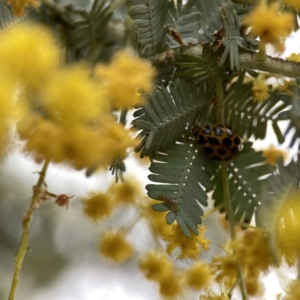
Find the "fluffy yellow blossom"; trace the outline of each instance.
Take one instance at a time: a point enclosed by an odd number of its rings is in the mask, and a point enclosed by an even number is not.
[[[278,159],[281,157],[285,160],[287,159],[287,153],[286,151],[275,147],[274,144],[271,144],[268,149],[263,150],[263,153],[266,158],[266,163],[267,163],[271,164],[276,165]]]
[[[29,6],[29,7],[31,6],[34,8],[38,7],[40,4],[38,0],[8,0],[7,3],[8,4],[12,6],[12,11],[15,15],[20,17],[24,15],[24,9]]]
[[[197,290],[207,287],[210,283],[212,278],[210,267],[206,263],[200,262],[196,262],[198,263],[193,264],[190,268],[185,271],[185,283],[191,288]]]
[[[266,84],[263,79],[259,78],[257,78],[253,80],[252,88],[253,100],[259,102],[261,102],[265,100],[269,97],[269,88]]]
[[[167,298],[174,299],[182,299],[181,294],[182,296],[183,290],[182,279],[179,272],[174,272],[176,273],[171,273],[167,276],[162,279],[159,283],[160,285],[160,294],[165,297]]]
[[[260,282],[258,278],[253,278],[249,277],[251,278],[245,278],[245,282],[247,291],[247,294],[250,296],[259,296],[262,298],[263,295],[265,291],[264,287],[261,282]]]
[[[19,122],[17,128],[21,138],[26,141],[24,151],[34,156],[35,160],[47,159],[53,162],[69,164],[77,169],[81,169],[96,165],[100,167],[104,167],[110,164],[114,157],[118,155],[123,160],[127,154],[126,150],[134,145],[134,141],[127,130],[119,124],[115,123],[113,117],[105,115],[99,120],[94,120],[93,126],[89,127],[86,125],[63,128],[58,124],[49,121],[37,116],[29,116]]]
[[[266,44],[271,44],[277,51],[282,52],[284,49],[284,39],[291,33],[294,28],[294,16],[290,13],[284,12],[280,10],[280,4],[277,2],[267,5],[265,1],[260,1],[258,5],[254,8],[253,12],[248,15],[243,21],[243,25],[251,27],[251,31],[252,35],[260,37],[260,48],[264,50]]]
[[[139,265],[140,270],[145,274],[145,277],[149,279],[154,281],[159,282],[164,278],[169,276],[170,274],[174,273],[174,267],[173,263],[170,259],[164,252],[160,251],[152,251],[145,254],[140,258]]]
[[[111,190],[111,194],[113,198],[114,198],[116,202],[131,204],[135,203],[137,199],[137,197],[142,196],[142,191],[140,185],[136,179],[132,178],[126,178],[126,179],[123,183],[115,184],[112,186]]]
[[[95,221],[104,217],[110,216],[112,214],[114,206],[114,202],[113,199],[107,196],[106,193],[100,193],[93,195],[90,197],[82,200],[83,205],[83,209],[86,215]]]
[[[126,232],[122,230],[121,230],[117,232],[111,231],[104,232],[102,238],[99,245],[99,250],[102,255],[107,258],[117,263],[123,263],[127,261],[132,257],[134,253],[134,249],[132,245],[126,240]]]
[[[235,240],[228,240],[223,247],[226,255],[224,256],[215,256],[213,259],[213,271],[218,282],[226,280],[230,285],[234,283],[237,277],[237,262],[241,265],[244,275],[249,278],[257,279],[261,272],[267,271],[269,267],[273,262],[271,253],[266,240],[264,233],[258,230],[248,230],[243,231]]]
[[[168,227],[168,230],[165,231],[163,235],[163,239],[167,242],[167,246],[166,250],[169,254],[173,253],[177,248],[180,253],[178,256],[179,259],[187,259],[185,258],[197,259],[201,255],[203,251],[207,251],[209,249],[210,241],[204,236],[204,232],[208,229],[204,226],[198,226],[199,235],[197,236],[193,234],[191,238],[185,236],[177,223],[176,223]]]
[[[3,154],[9,142],[9,133],[11,126],[12,122],[17,115],[17,109],[18,111],[17,103],[13,102],[14,87],[14,83],[10,79],[2,75],[0,77],[0,156]]]
[[[291,280],[286,288],[284,288],[285,294],[283,300],[296,300],[300,299],[300,284],[299,280]]]
[[[300,4],[299,0],[283,0],[284,3],[299,11],[300,11]]]
[[[45,85],[49,77],[57,67],[59,55],[59,49],[53,36],[47,28],[40,25],[24,23],[22,23],[0,33],[0,64],[1,72],[12,78],[16,81],[20,79],[25,86],[38,88]]]
[[[133,104],[144,101],[142,97],[140,97],[140,93],[150,93],[153,87],[153,81],[155,74],[154,68],[151,67],[150,63],[133,55],[128,51],[117,52],[112,61],[108,66],[98,65],[95,70],[95,74],[103,81],[112,100],[114,108],[130,108]]]
[[[287,60],[293,61],[300,62],[300,53],[292,53],[290,56],[286,57],[286,61]]]
[[[274,222],[274,226],[277,232],[276,231],[277,246],[278,256],[285,259],[289,266],[293,266],[297,260],[300,256],[300,241],[299,237],[300,227],[300,196],[299,191],[292,191],[287,194],[281,199],[282,203],[278,208],[276,216]]]
[[[43,86],[40,96],[42,105],[43,105],[49,119],[64,127],[76,127],[79,125],[87,124],[91,127],[94,125],[93,120],[98,119],[102,113],[108,112],[107,98],[103,90],[103,88],[90,77],[89,69],[86,65],[77,65],[57,71],[53,75]]]

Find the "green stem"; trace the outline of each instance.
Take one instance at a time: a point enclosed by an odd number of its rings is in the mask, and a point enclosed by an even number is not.
[[[222,170],[222,177],[223,197],[223,201],[227,216],[229,222],[230,234],[232,240],[234,240],[236,237],[235,221],[234,212],[232,208],[230,192],[228,179],[227,164],[226,162],[222,161],[221,166]],[[218,117],[221,123],[225,123],[225,119],[223,105],[224,95],[223,84],[223,80],[220,78],[216,78],[216,94],[218,103],[217,107],[218,109],[217,111]],[[242,296],[242,300],[248,300],[248,297],[244,280],[241,266],[238,262],[236,265],[237,271],[237,280],[239,283]]]
[[[223,123],[225,122],[224,111],[223,103],[224,95],[223,86],[223,82],[222,78],[217,78],[216,81],[216,96],[218,104],[217,105],[217,119],[219,119],[221,123]]]
[[[232,239],[235,239],[236,235],[235,224],[234,214],[230,200],[230,193],[228,181],[227,164],[226,162],[222,161],[222,166],[221,164],[222,170],[222,177],[223,195],[224,205],[225,207],[230,227],[230,234]]]
[[[219,210],[224,206],[223,203],[222,203],[218,205],[212,209],[208,211],[204,214],[203,213],[202,219],[205,219],[206,218],[215,212]]]
[[[32,199],[30,205],[26,211],[24,217],[22,221],[23,232],[20,245],[16,257],[15,256],[16,261],[14,273],[13,277],[9,296],[8,300],[14,300],[15,296],[16,289],[18,285],[20,272],[23,262],[25,256],[28,250],[28,241],[30,226],[32,219],[33,214],[36,209],[40,203],[40,197],[43,190],[43,185],[45,181],[45,177],[46,173],[49,163],[49,161],[45,161],[42,170],[39,174],[40,174],[37,184],[34,188]]]
[[[226,162],[222,162],[222,178],[223,194],[224,204],[226,211],[229,223],[230,233],[232,241],[236,238],[235,221],[234,214],[231,203],[230,198],[231,200],[230,193],[228,179],[227,167],[227,163]],[[241,266],[238,262],[237,264],[237,275],[243,300],[248,300],[248,297],[245,283]]]

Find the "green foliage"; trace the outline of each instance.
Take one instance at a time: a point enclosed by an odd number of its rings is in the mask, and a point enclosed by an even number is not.
[[[280,94],[276,89],[272,91],[268,99],[261,102],[257,102],[253,100],[253,96],[251,90],[252,82],[244,83],[244,74],[242,74],[235,83],[232,84],[226,92],[227,96],[224,100],[224,108],[225,122],[233,127],[238,129],[239,134],[247,139],[253,135],[257,139],[264,139],[266,135],[268,120],[272,125],[272,127],[277,137],[279,143],[284,143],[284,137],[277,123],[282,119],[278,118],[278,114],[288,107],[288,103],[279,101],[280,99]]]
[[[217,62],[217,57],[222,54],[220,50],[214,51],[213,46],[207,43],[203,47],[203,51],[201,56],[196,56],[189,54],[184,54],[186,53],[180,55],[176,64],[178,68],[176,75],[193,81],[195,84],[199,84],[201,82],[207,81],[208,83],[212,80],[215,81],[215,78],[219,75],[226,77],[229,77],[225,72],[225,67],[221,68]]]
[[[237,158],[227,163],[227,169],[229,184],[232,207],[235,215],[235,220],[250,223],[255,210],[259,204],[258,199],[263,190],[264,186],[267,181],[267,176],[271,174],[275,169],[275,167],[265,163],[265,158],[261,151],[257,152],[252,148],[252,142],[244,142],[243,149]],[[223,196],[222,175],[220,167],[212,180],[215,187],[212,197],[215,201],[215,207],[224,202]],[[223,209],[220,211],[224,211],[224,207]]]
[[[153,210],[162,211],[170,210],[166,217],[167,223],[170,224],[176,220],[187,237],[191,237],[189,229],[195,234],[198,234],[197,225],[201,223],[201,217],[203,214],[202,206],[207,206],[207,196],[206,191],[213,189],[210,178],[214,171],[215,167],[211,161],[206,160],[203,155],[199,155],[197,146],[194,143],[186,142],[184,143],[177,143],[171,146],[166,153],[158,153],[153,156],[153,161],[149,169],[154,174],[150,174],[148,178],[156,184],[150,184],[146,186],[149,197],[157,200],[167,198],[172,199],[178,207],[178,209],[173,209],[164,202],[153,206]]]
[[[293,147],[295,143],[300,136],[300,89],[299,84],[300,86],[300,81],[298,77],[297,80],[298,86],[295,85],[291,86],[292,94],[292,96],[287,94],[281,95],[281,99],[288,105],[290,105],[290,109],[283,112],[279,115],[279,118],[283,120],[290,120],[284,136],[287,136],[293,128],[294,131],[290,142],[290,147]]]
[[[16,24],[22,20],[27,17],[27,16],[31,11],[31,9],[27,9],[27,11],[24,16],[20,17],[18,17],[12,14],[10,6],[8,5],[6,0],[0,0],[0,30],[3,30],[8,28]]]
[[[182,6],[182,1],[178,1],[177,8],[174,3],[175,2],[171,2],[169,6],[169,13],[166,20],[168,23],[167,27],[171,26],[170,27],[178,31],[181,37],[184,44],[192,43],[193,44],[198,43],[198,38],[200,27],[200,13],[196,11],[191,7],[186,6]],[[169,47],[173,48],[179,46],[179,43],[175,41],[172,37],[169,37]]]
[[[222,42],[225,48],[220,61],[220,67],[224,64],[229,54],[230,57],[230,69],[232,70],[236,69],[238,71],[240,70],[239,53],[239,48],[250,51],[251,52],[255,51],[253,47],[241,36],[240,31],[240,26],[241,26],[236,13],[232,7],[226,6],[221,6],[220,11],[224,27],[225,34],[222,40]]]
[[[197,88],[193,83],[187,83],[183,80],[178,80],[174,83],[171,82],[167,88],[163,87],[157,90],[151,95],[147,104],[135,112],[134,116],[135,118],[133,122],[134,126],[142,130],[139,135],[141,141],[135,149],[136,153],[142,149],[141,157],[154,155],[158,151],[164,152],[167,148],[181,138],[184,133],[189,131],[199,113],[207,104],[209,97],[209,92],[205,90],[204,86]]]
[[[78,49],[88,45],[92,47],[94,45],[100,41],[102,37],[108,23],[112,15],[112,14],[106,0],[95,0],[90,11],[83,10],[81,14],[82,16],[82,20],[77,21],[72,24],[73,29],[70,34],[71,36],[70,38],[72,46],[76,49]]]
[[[127,0],[128,12],[131,18],[134,20],[136,29],[136,46],[140,55],[145,58],[152,59],[161,50],[165,43],[166,37],[166,31],[163,31],[167,14],[168,4],[167,6],[168,1],[164,0]]]

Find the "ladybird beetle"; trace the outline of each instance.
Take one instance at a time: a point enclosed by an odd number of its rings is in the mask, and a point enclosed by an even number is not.
[[[213,160],[217,160],[224,161],[232,159],[238,155],[242,148],[242,143],[241,139],[237,133],[234,129],[227,125],[217,124],[210,125],[198,126],[193,127],[192,131],[194,135],[197,143],[203,145],[203,151],[205,155],[209,158]]]

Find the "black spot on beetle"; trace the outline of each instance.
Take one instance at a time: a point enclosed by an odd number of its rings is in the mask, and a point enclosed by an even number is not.
[[[224,138],[222,142],[223,145],[227,147],[231,146],[232,142],[230,138]]]
[[[200,135],[199,135],[197,139],[197,142],[200,144],[204,144],[208,141],[207,140],[204,136]]]
[[[219,148],[217,151],[219,155],[223,156],[227,154],[227,150],[223,148]]]
[[[234,140],[234,144],[236,145],[240,145],[241,141],[239,137],[235,137]]]
[[[214,153],[214,149],[211,147],[204,147],[204,151],[206,154],[210,154]]]
[[[217,139],[215,138],[210,138],[209,141],[210,145],[215,146],[213,145],[218,145],[219,143]]]

